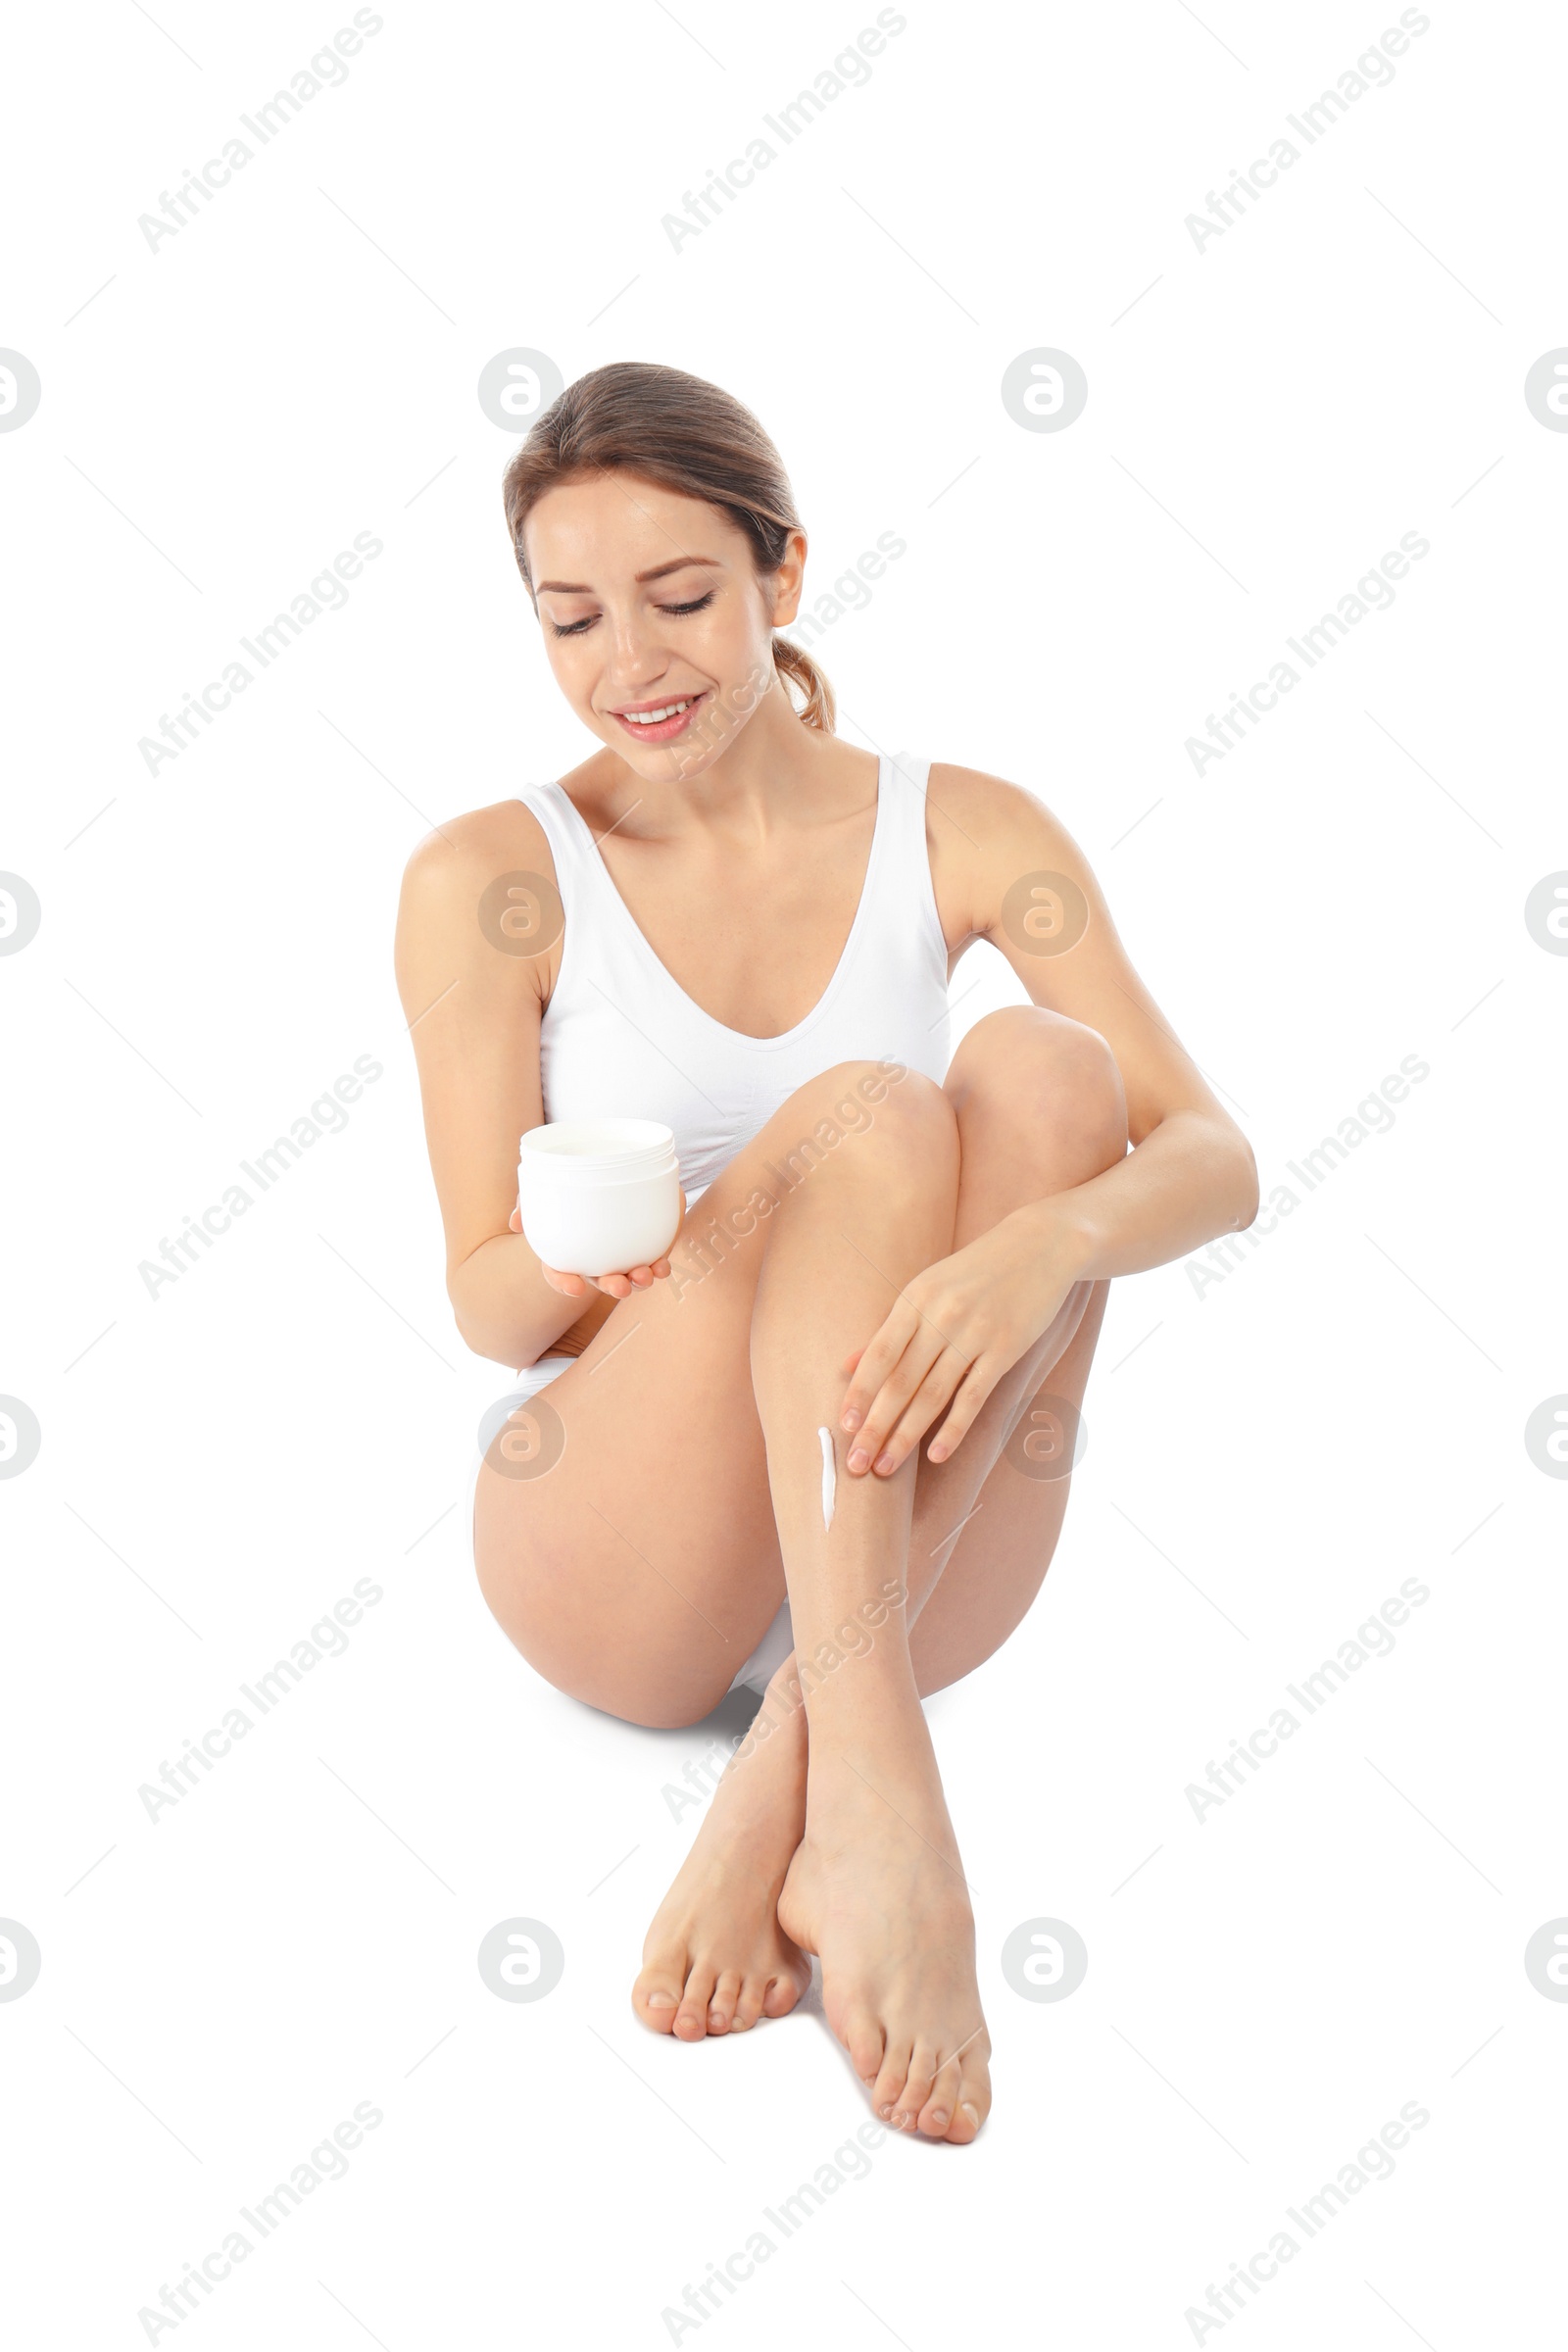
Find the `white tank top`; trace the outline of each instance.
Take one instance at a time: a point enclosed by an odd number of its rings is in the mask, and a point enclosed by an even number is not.
[[[695,1199],[797,1088],[842,1060],[888,1058],[942,1082],[950,1059],[947,948],[935,901],[925,838],[925,800],[929,761],[901,756],[879,760],[877,814],[861,897],[841,958],[818,1003],[796,1026],[775,1037],[756,1038],[721,1024],[690,999],[660,960],[617,891],[585,820],[558,782],[535,787],[519,796],[541,822],[552,851],[565,921],[560,972],[541,1023],[541,1072],[546,1120],[623,1116],[656,1119],[672,1129],[687,1199]]]

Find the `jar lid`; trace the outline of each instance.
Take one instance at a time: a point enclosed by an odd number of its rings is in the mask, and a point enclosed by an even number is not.
[[[563,1178],[600,1174],[616,1177],[659,1170],[674,1157],[674,1135],[667,1125],[650,1119],[610,1117],[546,1123],[522,1134],[518,1157],[532,1174]]]

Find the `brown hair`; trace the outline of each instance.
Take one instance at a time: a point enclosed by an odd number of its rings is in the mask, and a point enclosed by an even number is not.
[[[620,468],[680,494],[700,499],[725,513],[749,536],[760,575],[771,575],[783,561],[788,533],[801,526],[780,454],[756,417],[737,399],[703,379],[662,365],[616,363],[593,370],[565,388],[537,419],[506,469],[503,486],[505,513],[518,568],[532,593],[522,538],[524,519],[545,491],[589,472]],[[807,651],[775,632],[772,641],[773,662],[788,686],[797,684],[805,701],[797,713],[805,724],[833,733],[836,702],[826,677]]]

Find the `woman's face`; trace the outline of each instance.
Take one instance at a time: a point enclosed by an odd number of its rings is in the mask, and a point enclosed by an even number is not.
[[[760,579],[747,534],[717,508],[617,469],[557,486],[541,497],[524,525],[525,549],[548,658],[558,684],[585,725],[650,783],[694,777],[717,758],[776,684],[770,633],[798,611],[806,548],[804,532],[792,532],[780,570]]]

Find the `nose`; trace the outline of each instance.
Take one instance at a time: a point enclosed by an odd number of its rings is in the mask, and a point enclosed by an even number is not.
[[[606,672],[605,692],[610,704],[634,702],[656,692],[670,668],[671,652],[645,612],[633,610],[617,613],[608,612],[610,655]]]

